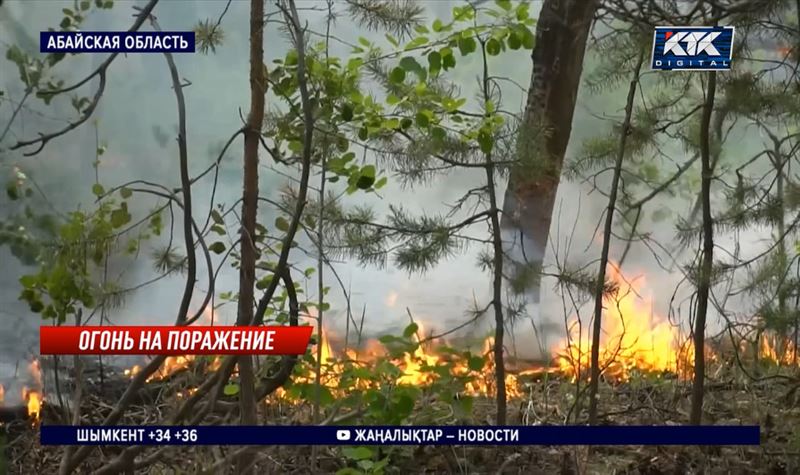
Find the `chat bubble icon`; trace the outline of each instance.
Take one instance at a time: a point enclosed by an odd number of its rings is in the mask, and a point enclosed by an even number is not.
[[[351,431],[349,430],[337,430],[336,434],[337,440],[342,441],[346,441],[350,440],[351,436]]]

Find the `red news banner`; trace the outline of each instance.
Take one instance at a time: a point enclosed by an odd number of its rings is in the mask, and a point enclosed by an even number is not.
[[[113,327],[85,326],[41,326],[40,331],[40,355],[47,355],[243,355],[299,355],[305,353],[313,330],[311,326],[288,327],[284,326],[270,327],[198,326],[187,327],[165,326],[117,326]]]

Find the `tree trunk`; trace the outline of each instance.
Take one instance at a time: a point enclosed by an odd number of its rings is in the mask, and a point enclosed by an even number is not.
[[[512,169],[504,200],[502,225],[505,233],[513,233],[514,250],[510,251],[515,265],[527,264],[540,267],[544,258],[562,165],[571,133],[572,123],[583,66],[586,43],[598,4],[597,0],[545,0],[537,22],[535,46],[532,53],[533,68],[521,133],[518,140],[520,165]],[[532,289],[534,303],[540,301],[537,283]]]
[[[244,135],[244,170],[243,179],[240,275],[237,325],[249,325],[253,323],[254,299],[255,267],[257,256],[255,241],[257,208],[259,191],[258,182],[258,171],[260,136],[264,114],[266,86],[263,58],[263,34],[264,0],[251,0],[250,23],[250,82],[251,104]],[[238,359],[240,382],[240,420],[243,425],[256,425],[256,412],[252,355],[245,355]],[[248,451],[239,460],[239,473],[251,473],[252,457]]]
[[[606,267],[608,263],[612,228],[622,167],[632,115],[634,100],[641,69],[645,55],[641,52],[630,83],[625,110],[625,115],[618,148],[605,218],[602,249],[595,293],[595,303],[592,333],[591,356],[591,367],[589,389],[589,423],[594,426],[597,422],[598,392],[600,373],[599,351],[602,328],[602,316],[606,271]]]
[[[711,70],[708,74],[708,88],[701,121],[700,139],[702,176],[701,187],[703,242],[702,262],[698,278],[697,311],[695,320],[694,337],[694,376],[692,390],[690,424],[697,425],[701,424],[704,392],[705,358],[704,348],[705,344],[705,331],[713,258],[713,226],[711,213],[710,194],[711,181],[713,173],[710,158],[710,123],[713,110],[716,91],[716,72]]]

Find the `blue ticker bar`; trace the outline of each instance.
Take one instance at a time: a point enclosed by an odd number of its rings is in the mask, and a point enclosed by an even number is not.
[[[70,426],[42,425],[41,430],[41,445],[48,445],[542,445],[546,446],[559,445],[760,445],[760,426],[123,426],[108,427],[94,426]]]

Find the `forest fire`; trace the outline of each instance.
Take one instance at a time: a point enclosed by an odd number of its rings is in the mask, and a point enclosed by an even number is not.
[[[616,265],[610,263],[607,269],[607,277],[616,287],[616,295],[606,296],[602,322],[603,330],[600,348],[600,367],[606,379],[621,381],[627,380],[634,369],[649,372],[672,372],[680,376],[688,376],[691,372],[691,359],[694,352],[691,343],[681,335],[680,329],[667,320],[653,313],[653,298],[648,294],[644,277],[632,281],[623,276]],[[556,363],[562,373],[574,379],[587,377],[590,366],[591,331],[590,325],[573,320],[570,325],[570,336],[557,347]]]
[[[604,379],[613,382],[626,382],[634,371],[649,373],[672,373],[683,379],[691,378],[694,348],[690,339],[676,326],[653,312],[654,302],[643,276],[632,280],[623,275],[614,264],[609,264],[607,279],[614,285],[615,293],[606,297],[600,352],[600,366]],[[486,338],[478,356],[484,358],[480,369],[471,368],[470,361],[453,351],[445,350],[448,342],[443,339],[428,340],[423,325],[417,322],[417,331],[410,338],[417,342],[414,350],[392,356],[385,345],[376,339],[367,340],[360,349],[348,348],[337,350],[332,347],[330,331],[323,330],[320,354],[322,373],[319,382],[333,394],[345,390],[343,386],[365,389],[379,384],[384,378],[381,374],[370,380],[361,376],[344,378],[351,368],[373,366],[382,359],[394,365],[401,373],[391,382],[396,385],[422,387],[431,386],[441,375],[442,366],[453,376],[463,378],[465,393],[471,396],[491,397],[495,394],[493,338]],[[526,392],[520,378],[550,373],[574,380],[588,378],[590,365],[590,325],[573,319],[570,325],[570,335],[554,347],[552,366],[516,367],[506,371],[506,392],[509,398],[522,398]],[[168,357],[160,369],[148,378],[147,382],[162,380],[204,362],[206,372],[220,368],[222,357],[203,357],[185,355]],[[759,338],[757,346],[760,359],[783,365],[795,364],[794,347],[790,342],[779,341],[764,334]],[[292,380],[295,385],[307,385],[316,383],[315,367],[309,366]],[[718,355],[707,345],[706,354],[709,361],[717,361]],[[141,366],[137,365],[124,372],[131,378],[141,371]],[[275,393],[279,397],[287,397],[287,392],[281,388]],[[318,349],[315,344],[309,353],[316,358]],[[189,389],[178,397],[190,394],[195,390]],[[27,399],[34,408],[37,403],[34,399]]]
[[[415,349],[400,356],[392,358],[384,347],[376,340],[367,340],[363,350],[347,349],[340,353],[332,349],[328,332],[324,331],[321,339],[322,373],[320,378],[321,384],[333,392],[341,389],[342,376],[350,367],[370,365],[384,358],[398,368],[400,375],[392,381],[395,385],[422,387],[431,386],[442,374],[437,370],[446,367],[451,375],[465,378],[465,392],[471,396],[493,396],[495,392],[494,374],[493,339],[487,338],[484,342],[482,352],[485,361],[482,370],[471,369],[467,360],[444,351],[445,341],[425,341],[423,325],[417,323],[418,329],[414,338],[418,343]],[[524,392],[515,374],[507,374],[506,379],[506,391],[509,398],[521,397]],[[317,376],[312,368],[307,374],[296,377],[293,382],[301,384],[312,384]],[[347,383],[364,390],[377,382],[357,378]],[[282,389],[277,394],[280,398],[286,394]],[[316,346],[312,350],[312,354],[316,357]]]

